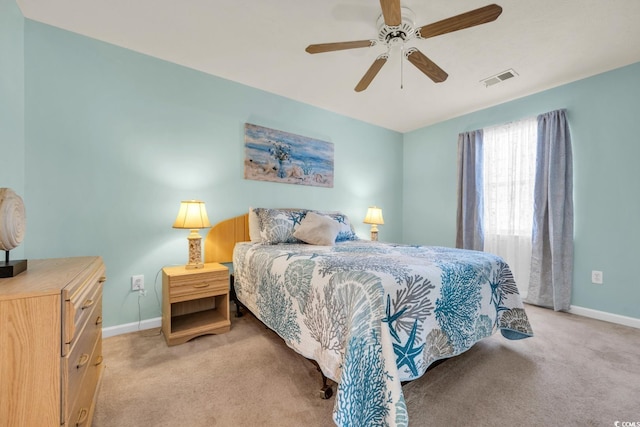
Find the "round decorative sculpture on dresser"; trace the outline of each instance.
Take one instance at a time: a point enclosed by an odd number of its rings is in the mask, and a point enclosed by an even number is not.
[[[26,222],[24,204],[22,198],[9,188],[0,188],[0,249],[7,251],[11,250],[18,246],[22,241],[24,237],[25,227]]]
[[[9,251],[19,246],[24,237],[26,225],[26,218],[24,204],[22,198],[9,188],[0,188],[0,250],[4,250],[6,254],[4,261],[0,261],[0,278],[7,277],[12,277],[27,269],[27,260],[9,261]]]

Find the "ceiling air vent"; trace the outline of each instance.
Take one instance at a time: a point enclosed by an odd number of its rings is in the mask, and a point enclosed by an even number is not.
[[[501,72],[496,75],[489,77],[480,81],[487,87],[500,83],[508,79],[518,76],[518,74],[512,69],[511,69]]]

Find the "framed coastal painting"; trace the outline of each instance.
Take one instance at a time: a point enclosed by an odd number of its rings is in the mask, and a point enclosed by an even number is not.
[[[333,143],[246,123],[245,128],[245,151],[244,174],[245,179],[324,187],[333,187],[334,173],[334,150]]]

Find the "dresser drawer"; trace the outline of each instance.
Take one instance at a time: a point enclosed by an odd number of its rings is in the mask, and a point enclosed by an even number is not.
[[[69,353],[62,358],[62,398],[63,418],[67,416],[66,411],[70,409],[79,396],[83,391],[82,386],[85,375],[101,356],[101,352],[98,354],[94,354],[96,343],[101,341],[102,298],[100,294],[90,311],[88,320],[84,326],[79,332]]]
[[[87,322],[95,306],[98,305],[98,299],[100,299],[102,294],[102,286],[105,279],[103,267],[94,271],[82,285],[73,290],[75,291],[69,294],[67,299],[63,302],[62,352],[63,357],[68,354],[78,334]]]
[[[95,343],[89,362],[86,366],[86,372],[82,379],[77,397],[67,411],[63,411],[65,418],[65,427],[87,427],[91,425],[96,402],[95,400],[98,384],[103,371],[102,346],[102,340],[98,339]]]
[[[195,275],[171,277],[169,280],[169,294],[171,299],[197,295],[203,297],[216,295],[229,291],[229,284],[228,273],[225,269],[224,271],[214,271]]]

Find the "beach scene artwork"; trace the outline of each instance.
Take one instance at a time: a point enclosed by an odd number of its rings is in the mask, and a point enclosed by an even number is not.
[[[245,123],[245,152],[244,175],[245,179],[333,188],[334,172],[334,149],[332,143],[247,123]]]

